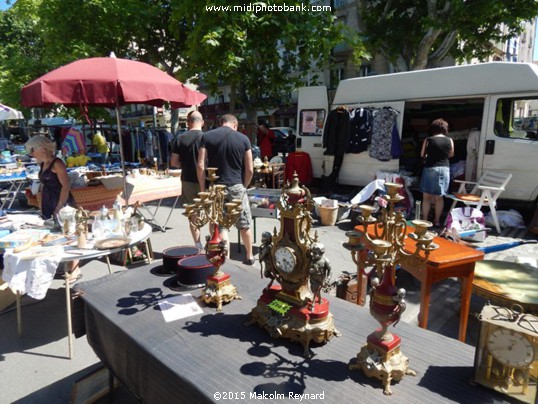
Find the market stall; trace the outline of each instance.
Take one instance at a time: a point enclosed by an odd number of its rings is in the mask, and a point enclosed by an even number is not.
[[[135,177],[128,177],[126,182],[127,198],[123,196],[123,177],[119,174],[108,176],[96,177],[92,179],[93,185],[70,189],[78,206],[91,211],[99,210],[103,205],[109,209],[118,198],[123,205],[127,205],[127,200],[130,205],[138,204],[146,213],[146,219],[164,231],[172,213],[181,195],[181,181],[180,177],[164,175],[139,175]],[[170,214],[163,224],[156,223],[156,216],[164,199],[171,197],[175,198]],[[28,204],[39,208],[41,204],[41,193],[34,194],[27,188],[26,193]],[[156,205],[150,208],[147,204],[154,201]]]

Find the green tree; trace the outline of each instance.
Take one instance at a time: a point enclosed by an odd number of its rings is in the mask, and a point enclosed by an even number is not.
[[[40,0],[19,0],[9,9],[0,13],[0,100],[17,109],[21,109],[20,98],[20,89],[31,80],[51,68],[51,62],[44,52],[44,48],[39,29],[40,21],[38,14]]]
[[[179,27],[186,23],[191,27],[187,32],[188,51],[185,56],[188,61],[182,74],[198,77],[215,95],[223,83],[230,85],[231,109],[241,106],[246,110],[248,121],[255,122],[256,110],[265,109],[286,100],[294,89],[304,84],[307,76],[315,67],[322,68],[328,63],[332,47],[342,39],[341,27],[335,25],[333,16],[330,11],[301,11],[301,6],[310,3],[295,1],[280,1],[249,3],[239,3],[244,7],[251,5],[261,9],[257,12],[246,9],[233,9],[229,2],[224,0],[208,1],[196,1],[172,0],[175,21]],[[298,7],[293,11],[268,11],[270,6],[285,6]],[[312,83],[317,77],[310,77]]]
[[[401,71],[421,69],[438,66],[440,61],[449,56],[461,61],[475,58],[482,60],[493,52],[491,42],[504,41],[522,31],[522,22],[533,20],[538,14],[538,0],[532,0],[392,0],[357,0],[363,28],[363,38],[366,49],[373,55],[380,54],[385,57]]]
[[[66,62],[86,57],[107,56],[113,51],[117,57],[126,57],[142,61],[161,68],[175,78],[186,62],[183,56],[185,52],[185,35],[182,31],[182,27],[176,25],[172,26],[171,18],[172,10],[168,0],[43,0],[41,14],[47,28],[44,38],[48,49],[57,59]],[[172,129],[177,125],[177,110],[172,113]]]

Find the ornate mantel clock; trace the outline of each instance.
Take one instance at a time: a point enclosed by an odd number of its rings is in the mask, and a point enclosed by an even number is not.
[[[538,365],[538,317],[501,307],[486,305],[482,311],[480,317],[481,323],[479,339],[476,350],[474,382],[493,389],[527,403],[536,403],[537,397]]]
[[[255,322],[264,328],[275,338],[286,338],[301,342],[305,349],[305,357],[310,355],[309,345],[311,341],[322,343],[339,334],[334,326],[333,317],[329,310],[329,302],[321,296],[321,289],[328,283],[330,276],[330,266],[328,261],[323,255],[325,248],[317,239],[317,233],[312,237],[310,233],[312,220],[310,214],[313,204],[310,192],[306,187],[299,185],[298,177],[295,173],[292,181],[283,188],[277,206],[280,212],[280,231],[274,230],[273,236],[268,232],[264,233],[260,250],[260,262],[264,274],[271,280],[259,299],[257,305],[251,312],[251,323]]]

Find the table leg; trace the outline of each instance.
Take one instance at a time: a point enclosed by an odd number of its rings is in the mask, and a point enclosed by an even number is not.
[[[467,276],[461,276],[461,303],[460,320],[459,335],[458,339],[464,343],[466,339],[466,332],[470,307],[470,303],[472,292],[472,288],[474,276],[474,272],[475,262],[465,265],[470,267],[470,271],[467,271]]]
[[[112,271],[110,260],[109,257],[109,255],[105,255],[105,258],[109,273],[110,274],[114,273]]]
[[[3,210],[5,206],[5,205],[9,203],[8,209],[10,208],[13,202],[11,195],[13,191],[15,184],[14,182],[9,182],[9,187],[7,191],[2,191],[5,192],[6,192],[5,198],[0,208]]]
[[[357,302],[356,300],[357,305],[364,306],[366,301],[366,296],[367,284],[368,280],[367,276],[361,273],[358,273],[357,276]]]
[[[149,238],[143,242],[145,245],[146,249],[147,263],[150,264],[153,257],[153,252],[150,239]]]
[[[22,187],[23,183],[22,181],[18,181],[18,182],[13,183],[13,186],[9,189],[13,192],[13,195],[11,199],[9,204],[8,209],[11,209],[15,199],[20,191],[20,190]],[[8,194],[8,198],[9,200],[9,196]],[[11,190],[11,188],[12,188],[14,189]]]
[[[166,231],[166,227],[169,220],[176,206],[179,199],[180,195],[178,195],[175,200],[173,205],[165,222],[163,226],[161,226],[161,231],[165,232]]]
[[[73,347],[72,328],[71,307],[70,290],[70,286],[68,278],[68,274],[66,271],[65,278],[65,283],[66,303],[67,325],[68,341],[69,359],[73,359]]]
[[[430,271],[425,267],[424,272],[423,279],[419,279],[421,282],[421,290],[419,320],[419,327],[427,329],[429,311],[430,297],[431,293],[432,281],[431,276],[428,275]]]
[[[21,306],[21,292],[17,291],[16,294],[16,309],[17,321],[17,325],[18,335],[22,337],[22,325]]]

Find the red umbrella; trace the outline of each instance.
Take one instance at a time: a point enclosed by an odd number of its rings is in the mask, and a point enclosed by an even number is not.
[[[26,85],[22,90],[22,105],[26,107],[51,107],[56,104],[62,104],[66,106],[80,106],[83,110],[88,106],[99,106],[111,108],[115,108],[120,142],[120,153],[123,173],[125,182],[125,166],[123,152],[123,143],[121,133],[121,124],[120,107],[129,104],[147,104],[155,106],[162,106],[164,102],[169,102],[173,108],[185,107],[199,104],[207,97],[203,94],[190,89],[180,82],[159,69],[145,63],[126,59],[100,57],[79,60],[54,70]]]
[[[112,57],[99,57],[79,60],[56,69],[44,75],[22,88],[22,105],[29,107],[51,107],[58,103],[67,106],[99,106],[113,108],[128,104],[147,104],[161,107],[164,102],[170,102],[172,108],[176,108],[195,105],[207,97],[203,94],[190,89],[174,78],[159,69],[148,64],[137,61]]]

